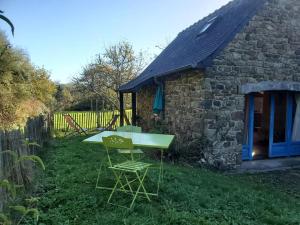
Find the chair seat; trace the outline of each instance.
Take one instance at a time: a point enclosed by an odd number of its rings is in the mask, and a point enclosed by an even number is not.
[[[115,165],[109,168],[114,169],[123,170],[131,172],[134,172],[143,170],[151,166],[151,164],[149,163],[140,162],[136,161],[125,161],[127,162],[120,163]]]
[[[143,154],[143,151],[140,149],[132,149],[134,150],[126,149],[118,149],[118,151],[117,149],[118,153],[125,154],[131,154],[131,152],[134,154]]]

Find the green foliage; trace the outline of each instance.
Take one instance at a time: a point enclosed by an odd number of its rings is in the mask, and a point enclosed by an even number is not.
[[[49,79],[49,72],[42,68],[38,68],[32,65],[29,59],[23,51],[13,48],[3,33],[0,31],[0,108],[0,128],[7,129],[19,125],[24,125],[28,117],[32,117],[46,112],[52,105],[54,100],[53,95],[55,92],[55,85]]]
[[[26,202],[32,205],[33,204],[39,203],[37,202],[41,199],[38,197],[31,197],[24,200],[26,201]]]
[[[91,98],[100,98],[110,105],[112,105],[115,109],[119,109],[119,104],[118,91],[121,85],[127,83],[138,75],[142,70],[146,64],[142,53],[136,54],[133,49],[132,45],[128,42],[122,41],[114,45],[105,48],[104,53],[96,55],[96,59],[84,68],[80,76],[74,79],[75,84],[78,91],[87,95]]]
[[[39,212],[36,208],[28,207],[28,208],[22,205],[11,205],[13,206],[9,206],[9,209],[16,211],[20,217],[20,219],[15,220],[15,214],[7,211],[6,214],[2,213],[0,213],[0,224],[20,224],[24,219],[27,215],[31,215],[37,222],[39,218]],[[4,180],[0,180],[0,188],[4,188],[4,189],[8,190],[11,195],[12,199],[11,200],[11,204],[15,204],[19,201],[16,198],[16,187],[17,186],[12,183],[5,179]],[[30,198],[25,201],[30,205],[36,204],[39,199],[40,198]]]
[[[39,211],[35,208],[27,208],[23,206],[19,205],[15,206],[10,206],[10,208],[14,210],[20,214],[23,218],[27,215],[31,214],[36,221],[38,221],[39,217]],[[18,225],[20,223],[19,221]]]
[[[95,189],[97,174],[101,159],[106,155],[101,145],[82,143],[83,137],[77,137],[68,139],[58,139],[44,151],[43,158],[47,167],[46,172],[42,174],[37,183],[39,187],[37,191],[41,199],[38,204],[40,211],[39,224],[73,224],[88,225],[93,224],[114,225],[118,224],[171,225],[189,225],[246,224],[250,225],[263,224],[299,224],[300,218],[300,197],[299,193],[300,177],[300,169],[295,170],[258,174],[223,174],[199,168],[190,168],[165,163],[164,181],[158,198],[152,197],[151,203],[142,198],[138,199],[135,208],[131,211],[119,207],[107,205],[108,191]],[[149,171],[150,177],[157,175],[156,171]],[[126,200],[127,198],[118,194],[117,198]],[[107,180],[104,185],[113,185]],[[147,190],[151,187],[146,183]]]
[[[36,142],[32,142],[27,139],[26,138],[23,142],[25,146],[30,147],[30,146],[39,147],[40,149],[41,146]]]
[[[45,166],[43,162],[40,157],[39,157],[35,155],[29,155],[25,156],[20,156],[18,160],[16,161],[19,163],[21,163],[23,161],[31,161],[38,164],[39,165],[40,165],[43,170],[45,170]]]
[[[5,214],[1,213],[0,214],[0,223],[4,225],[11,225],[12,223],[12,222]]]
[[[13,168],[17,165],[24,161],[31,161],[38,164],[44,170],[45,170],[45,166],[42,160],[39,156],[33,155],[28,155],[18,156],[14,151],[10,150],[4,150],[6,151],[2,151],[0,154],[8,154],[12,156],[14,160],[15,164],[15,166]],[[38,144],[30,143],[27,145],[33,144],[35,146],[39,146]]]
[[[6,151],[1,151],[0,154],[7,154],[11,156],[12,158],[13,156],[14,161],[16,161],[18,157],[18,154],[15,152],[11,150],[4,150]]]
[[[71,107],[74,101],[74,99],[71,93],[71,88],[66,85],[60,84],[56,84],[56,90],[57,90],[55,95],[56,103],[55,110],[60,111],[62,111]]]
[[[39,198],[32,197],[25,199],[26,204],[27,202],[28,207],[21,205],[16,205],[20,201],[17,195],[17,189],[21,185],[16,185],[11,181],[7,179],[2,179],[4,180],[0,180],[0,188],[7,190],[10,195],[9,208],[11,210],[7,210],[6,210],[5,214],[3,213],[0,214],[0,224],[19,224],[25,219],[28,214],[37,222],[39,218],[39,212],[36,208],[30,207],[38,202]],[[19,166],[22,162],[29,161],[33,162],[39,165],[45,171],[45,166],[41,158],[35,155],[18,156],[15,152],[10,150],[7,150],[0,153],[1,154],[8,154],[13,158],[14,166],[12,166],[12,171],[18,164]],[[35,142],[30,142],[27,140],[23,143],[27,146],[40,146]],[[15,214],[9,211],[12,210],[17,212],[19,216],[15,218]],[[8,173],[10,178],[10,170]]]
[[[0,180],[0,187],[5,189],[8,190],[12,197],[15,198],[16,196],[16,189],[15,185],[11,183],[6,179],[2,180]]]

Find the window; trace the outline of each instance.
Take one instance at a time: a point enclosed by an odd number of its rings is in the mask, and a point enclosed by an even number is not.
[[[217,17],[218,16],[214,17],[207,22],[202,28],[198,35],[197,36],[201,35],[202,34],[206,31],[207,31],[209,27],[211,27],[212,24],[216,21]]]
[[[285,142],[286,140],[286,115],[287,97],[286,93],[276,93],[274,94],[275,100],[275,105],[274,124],[274,134],[273,141],[274,143],[278,143]]]

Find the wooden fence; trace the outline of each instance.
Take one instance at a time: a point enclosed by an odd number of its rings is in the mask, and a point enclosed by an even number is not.
[[[54,130],[62,130],[66,129],[68,125],[64,119],[63,115],[66,114],[70,114],[78,124],[82,127],[90,130],[94,129],[98,127],[105,127],[106,124],[112,119],[113,115],[119,114],[119,112],[117,111],[102,111],[100,112],[58,112],[54,113],[53,121],[54,125]],[[132,112],[131,110],[126,110],[126,115],[130,122],[131,122]],[[115,126],[119,126],[120,122],[119,118]]]
[[[48,114],[48,116],[41,116],[28,120],[26,125],[23,129],[9,130],[11,131],[4,130],[0,130],[0,153],[6,150],[10,150],[16,153],[18,156],[36,154],[39,147],[33,146],[29,146],[24,143],[27,141],[32,143],[34,142],[38,144],[42,147],[51,137],[51,118]],[[0,179],[8,178],[14,181],[15,184],[24,185],[28,184],[32,178],[32,171],[33,165],[27,161],[26,164],[17,165],[13,169],[14,161],[11,155],[7,154],[0,154]],[[4,204],[7,199],[6,194],[4,190],[0,188],[0,212],[2,209]]]

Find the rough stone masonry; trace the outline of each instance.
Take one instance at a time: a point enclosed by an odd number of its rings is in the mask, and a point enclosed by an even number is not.
[[[204,135],[210,142],[208,149],[204,152],[202,161],[219,168],[231,168],[240,165],[242,161],[241,155],[244,132],[245,95],[239,92],[239,88],[244,84],[265,81],[300,81],[300,0],[268,0],[265,5],[218,55],[214,60],[212,65],[203,71],[187,71],[169,76],[165,79],[165,115],[164,120],[168,127],[170,133],[175,133],[178,146],[187,146],[189,142]],[[138,115],[146,121],[151,119],[153,101],[155,93],[155,86],[146,86],[137,93]]]

